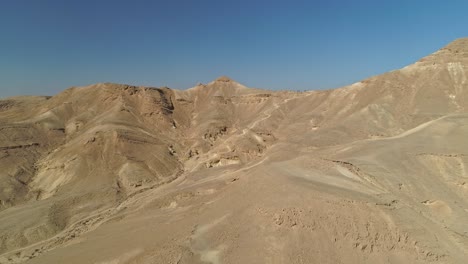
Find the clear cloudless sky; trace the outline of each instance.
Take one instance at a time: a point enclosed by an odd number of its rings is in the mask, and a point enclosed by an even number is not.
[[[111,82],[185,89],[193,86],[198,82],[206,83],[223,74],[250,87],[302,90],[340,87],[374,75],[405,66],[435,51],[457,38],[468,36],[468,1],[412,0],[312,0],[306,1],[248,0],[126,0],[0,0],[0,97],[16,95],[53,95],[70,86],[80,86],[100,82]]]

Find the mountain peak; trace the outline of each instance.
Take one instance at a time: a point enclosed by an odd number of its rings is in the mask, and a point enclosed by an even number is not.
[[[222,76],[218,77],[216,80],[215,78],[215,82],[221,82],[234,83],[235,81],[230,78],[226,76]]]

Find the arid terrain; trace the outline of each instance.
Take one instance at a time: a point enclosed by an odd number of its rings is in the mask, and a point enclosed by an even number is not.
[[[391,263],[467,263],[468,253],[468,39],[458,39],[436,52],[408,66],[339,89],[301,92],[252,89],[225,77],[185,90],[102,83],[84,87],[72,87],[52,97],[38,96],[11,97],[0,101],[0,263],[85,263],[108,264],[139,263],[213,263],[317,263],[368,264]]]

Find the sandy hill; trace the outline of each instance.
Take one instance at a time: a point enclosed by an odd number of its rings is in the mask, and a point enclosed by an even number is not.
[[[249,88],[225,76],[183,91],[166,88],[155,88],[107,83],[70,88],[52,97],[15,97],[0,101],[0,263],[352,263],[465,263],[468,252],[468,176],[467,172],[468,96],[467,76],[468,58],[468,39],[460,39],[409,66],[335,90],[302,92],[272,91]]]

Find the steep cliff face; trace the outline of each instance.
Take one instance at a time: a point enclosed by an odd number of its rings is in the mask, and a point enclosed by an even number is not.
[[[113,244],[101,254],[86,253],[68,263],[151,263],[155,261],[185,263],[310,263],[319,259],[321,263],[461,263],[468,252],[468,242],[464,225],[468,218],[468,207],[466,133],[468,98],[467,76],[468,58],[468,40],[461,39],[409,66],[335,90],[302,92],[274,91],[249,88],[226,77],[184,91],[106,83],[68,89],[52,97],[18,97],[0,101],[0,263],[16,263],[30,259],[31,263],[53,263],[77,250],[89,252]]]

